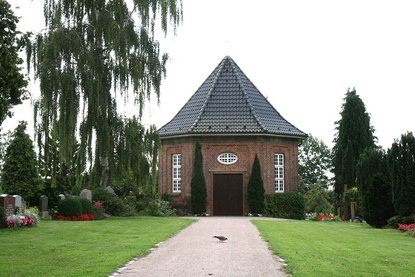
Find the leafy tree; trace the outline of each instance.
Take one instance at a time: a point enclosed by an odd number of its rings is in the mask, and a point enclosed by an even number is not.
[[[251,212],[255,214],[262,214],[264,209],[264,194],[265,192],[261,175],[261,171],[259,159],[256,154],[252,168],[251,174],[248,183],[247,194],[248,202]]]
[[[338,195],[342,195],[344,207],[344,215],[347,220],[349,217],[349,212],[347,194],[348,189],[355,186],[356,169],[356,165],[360,155],[366,147],[375,147],[373,132],[373,128],[370,124],[370,117],[361,98],[356,93],[356,89],[348,90],[340,113],[341,119],[335,123],[337,132],[334,139],[333,158],[333,162],[335,178],[335,191]]]
[[[321,184],[317,183],[312,186],[304,195],[305,205],[305,211],[308,212],[314,212],[318,214],[324,213],[329,213],[331,209],[331,204],[329,200],[329,196],[324,184]]]
[[[367,148],[362,154],[357,165],[357,183],[359,186],[360,204],[364,218],[368,224],[374,227],[379,228],[386,225],[389,218],[393,215],[394,211],[392,201],[392,192],[391,183],[389,177],[388,167],[386,154],[381,149]]]
[[[299,181],[300,192],[304,193],[310,190],[313,186],[317,184],[321,184],[326,189],[328,188],[330,180],[329,176],[327,175],[332,169],[331,152],[327,145],[321,140],[310,134],[303,142],[299,148],[299,169],[300,183]]]
[[[29,136],[25,133],[27,122],[20,122],[14,131],[12,140],[6,150],[6,153],[2,176],[2,188],[9,194],[17,194],[22,196],[27,201],[31,203],[37,203],[42,187],[39,176],[38,177],[36,155],[33,148],[33,143]]]
[[[19,65],[23,64],[23,60],[17,54],[22,50],[26,36],[21,36],[20,32],[16,30],[16,26],[19,20],[12,11],[10,4],[6,1],[0,1],[0,126],[7,117],[11,117],[11,107],[22,103],[22,100],[26,99],[26,90],[27,82],[24,76],[20,71]]]
[[[396,212],[401,216],[408,216],[415,213],[415,197],[414,199],[415,191],[415,137],[410,131],[406,134],[402,135],[400,140],[395,140],[388,152],[389,161],[391,172],[393,195],[393,202]]]
[[[51,134],[55,134],[59,147],[59,158],[62,164],[67,164],[72,157],[77,135],[80,136],[80,157],[83,165],[94,163],[92,176],[98,176],[101,187],[105,186],[110,178],[110,168],[113,164],[113,143],[112,130],[117,128],[118,118],[116,107],[116,91],[120,90],[125,101],[132,97],[138,105],[141,117],[145,101],[154,93],[159,98],[161,80],[166,74],[166,62],[169,55],[160,53],[159,44],[154,35],[159,17],[162,31],[167,34],[169,20],[175,29],[182,20],[182,8],[180,0],[133,0],[130,6],[124,0],[113,1],[109,0],[45,0],[44,10],[46,28],[44,33],[39,33],[27,47],[27,59],[35,71],[35,77],[39,79],[41,95],[39,100],[35,105],[37,132],[43,140],[48,140]],[[50,153],[44,148],[44,156],[49,157]],[[92,145],[94,142],[94,154]]]
[[[203,158],[201,150],[201,146],[197,141],[195,149],[195,156],[194,160],[193,173],[191,181],[191,204],[192,210],[194,214],[201,214],[205,213],[206,209],[207,198],[206,185],[203,172]]]
[[[157,160],[159,148],[159,137],[155,126],[152,126],[147,130],[142,126],[137,117],[121,120],[118,124],[118,128],[113,131],[115,153],[113,170],[110,175],[110,182],[115,185],[120,189],[124,190],[129,187],[128,191],[155,196],[156,192],[154,180],[157,176]]]

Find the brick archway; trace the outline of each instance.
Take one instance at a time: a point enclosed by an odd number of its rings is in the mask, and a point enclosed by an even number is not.
[[[235,215],[239,216],[243,215],[243,174],[213,174],[213,215]]]

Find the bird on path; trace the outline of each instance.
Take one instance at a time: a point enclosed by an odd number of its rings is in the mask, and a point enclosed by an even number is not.
[[[220,242],[224,242],[225,241],[229,239],[223,236],[215,236],[212,238],[217,238]]]

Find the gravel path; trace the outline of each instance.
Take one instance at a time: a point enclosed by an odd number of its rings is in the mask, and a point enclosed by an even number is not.
[[[283,270],[283,263],[268,249],[268,245],[262,239],[256,227],[249,220],[253,218],[241,217],[208,217],[198,218],[197,222],[186,228],[170,239],[162,243],[147,256],[139,259],[123,268],[118,276],[227,276],[286,276]],[[229,239],[222,243],[212,236],[221,234]]]

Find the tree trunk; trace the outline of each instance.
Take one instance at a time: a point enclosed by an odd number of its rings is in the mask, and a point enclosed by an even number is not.
[[[348,185],[346,184],[344,184],[343,199],[343,214],[344,220],[349,220],[350,218],[350,214],[349,210],[350,206],[349,204],[347,192],[348,188]]]
[[[101,173],[100,186],[100,187],[105,188],[107,185],[109,177],[109,165],[108,156],[104,154],[100,156]]]

